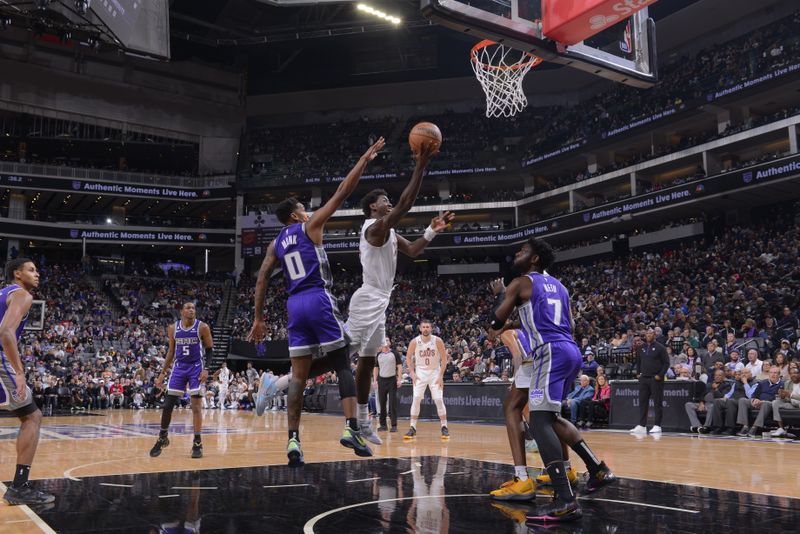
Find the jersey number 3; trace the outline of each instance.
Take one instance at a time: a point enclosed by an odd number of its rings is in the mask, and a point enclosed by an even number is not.
[[[285,255],[284,257],[285,261],[285,266],[291,280],[296,280],[304,278],[306,275],[306,271],[302,261],[300,252],[296,251]]]
[[[554,307],[553,322],[557,325],[561,325],[561,321],[562,303],[559,299],[547,299],[548,304],[552,305]]]

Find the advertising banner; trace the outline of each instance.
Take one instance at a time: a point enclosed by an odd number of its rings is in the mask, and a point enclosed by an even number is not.
[[[630,429],[639,424],[639,385],[637,380],[614,380],[610,381],[611,389],[611,405],[609,427],[614,428]],[[692,392],[695,381],[685,381],[669,380],[664,383],[663,414],[662,429],[666,431],[675,431],[684,432],[688,431],[690,424],[685,408],[685,403],[692,400]],[[654,414],[653,402],[651,399],[648,411],[648,426],[652,425]]]

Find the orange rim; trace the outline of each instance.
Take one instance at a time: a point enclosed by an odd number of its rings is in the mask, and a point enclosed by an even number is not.
[[[493,45],[498,45],[499,43],[489,40],[483,40],[475,45],[471,51],[471,60],[485,70],[514,71],[529,67],[534,67],[543,62],[543,59],[527,52],[523,52],[521,53],[530,58],[529,60],[518,63],[514,65],[509,65],[497,66],[483,63],[478,58],[478,52],[483,49]]]

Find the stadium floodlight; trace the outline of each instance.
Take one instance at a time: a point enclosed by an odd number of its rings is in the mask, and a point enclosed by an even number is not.
[[[42,10],[46,10],[51,2],[51,0],[36,0],[35,3],[37,9]]]
[[[106,218],[106,223],[108,224],[112,224],[112,222],[113,222],[111,218]]]
[[[360,3],[357,5],[357,9],[362,12],[369,14],[390,22],[395,25],[399,25],[402,21],[399,17],[388,14],[380,10],[374,8],[366,4]]]
[[[0,31],[5,30],[12,24],[12,20],[9,18],[7,18],[3,17],[5,18],[0,18]]]

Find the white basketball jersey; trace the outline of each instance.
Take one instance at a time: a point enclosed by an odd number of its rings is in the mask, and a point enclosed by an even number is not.
[[[441,365],[441,355],[439,355],[436,344],[437,336],[432,335],[428,342],[423,341],[422,336],[416,337],[416,349],[414,354],[416,371],[429,371],[438,370]]]
[[[363,275],[363,283],[386,292],[391,292],[394,283],[397,263],[397,237],[394,229],[390,229],[389,238],[383,246],[375,247],[368,242],[365,236],[366,229],[378,219],[367,219],[362,226],[359,248]]]

